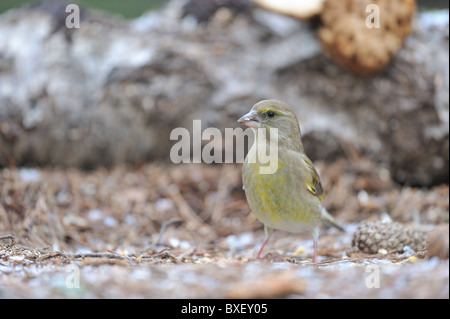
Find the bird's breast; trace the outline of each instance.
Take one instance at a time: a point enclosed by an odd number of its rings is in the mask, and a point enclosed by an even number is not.
[[[243,168],[243,180],[246,196],[250,207],[259,220],[269,227],[292,232],[300,232],[316,227],[320,220],[321,203],[319,199],[307,192],[293,167],[281,159],[278,164],[278,169],[276,173],[272,174],[260,174],[259,171],[261,165],[257,163],[245,162]]]

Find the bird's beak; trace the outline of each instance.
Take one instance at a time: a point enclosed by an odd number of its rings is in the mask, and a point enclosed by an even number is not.
[[[261,123],[258,118],[258,114],[253,110],[251,110],[251,111],[240,118],[237,122],[253,128],[257,128],[261,127]]]

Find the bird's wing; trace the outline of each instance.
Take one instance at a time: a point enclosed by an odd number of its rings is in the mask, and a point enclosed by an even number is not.
[[[310,177],[305,182],[307,188],[312,194],[316,196],[322,201],[323,197],[323,189],[321,184],[319,175],[312,162],[309,158],[305,157],[303,159],[307,166],[310,172]],[[346,232],[345,228],[331,215],[330,215],[323,206],[322,211],[322,220],[342,231]]]
[[[303,159],[308,169],[309,173],[306,177],[305,183],[307,188],[312,194],[316,196],[322,201],[323,197],[323,190],[321,182],[320,184],[320,179],[319,174],[315,168],[314,165],[308,157],[304,156]],[[322,220],[342,231],[345,232],[345,228],[332,216],[328,213],[324,206],[322,208]]]
[[[305,180],[305,184],[307,188],[312,194],[316,196],[321,200],[322,200],[323,196],[323,189],[321,184],[320,177],[311,160],[305,156],[303,159],[307,167],[310,174],[309,175]]]

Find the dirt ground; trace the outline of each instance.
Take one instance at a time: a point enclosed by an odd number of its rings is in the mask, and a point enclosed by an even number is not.
[[[393,221],[428,232],[438,225],[448,225],[449,207],[449,186],[443,185],[428,189],[420,189],[394,184],[387,169],[361,158],[351,160],[342,159],[330,164],[316,162],[325,190],[324,203],[329,212],[346,225],[346,233],[322,226],[319,244],[319,264],[312,264],[312,241],[309,234],[296,235],[277,231],[266,248],[267,258],[261,261],[253,260],[264,238],[262,224],[251,214],[243,192],[239,165],[170,165],[154,163],[136,167],[118,167],[87,172],[74,169],[46,168],[5,168],[0,171],[0,298],[449,298],[448,229],[447,231],[447,258],[428,257],[426,250],[416,252],[411,249],[389,251],[381,250],[374,254],[367,254],[352,248],[352,236],[363,220],[379,220],[390,216]]]

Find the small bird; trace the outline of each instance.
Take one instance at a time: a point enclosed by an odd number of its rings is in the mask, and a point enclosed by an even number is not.
[[[320,223],[323,219],[344,232],[343,227],[329,214],[322,205],[323,191],[319,176],[311,160],[306,156],[303,146],[299,124],[296,115],[288,105],[278,100],[263,100],[254,105],[250,112],[241,117],[238,122],[254,129],[255,133],[255,140],[245,159],[242,171],[243,184],[247,200],[252,211],[264,225],[265,233],[265,239],[255,259],[261,259],[261,254],[274,229],[297,233],[311,230],[314,243],[314,253],[313,262],[317,263],[317,250],[318,228]],[[278,152],[270,152],[269,161],[262,162],[258,155],[257,148],[268,150],[272,144],[277,147]],[[274,162],[277,169],[272,172],[262,173],[261,169],[268,166],[268,162],[272,166]],[[277,137],[274,144],[273,137]]]

